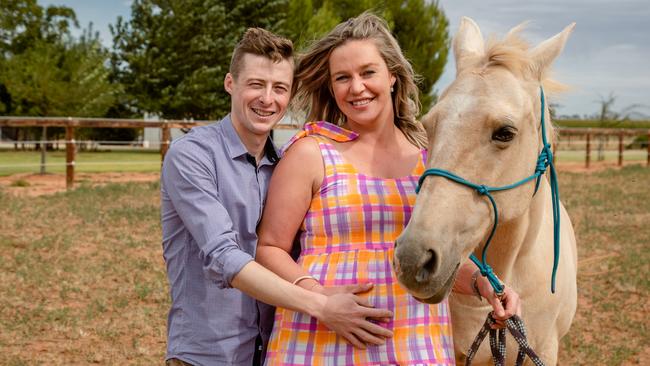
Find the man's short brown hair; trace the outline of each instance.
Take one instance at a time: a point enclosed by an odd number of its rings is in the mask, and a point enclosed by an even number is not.
[[[242,38],[235,47],[231,60],[229,71],[235,79],[241,70],[243,63],[243,58],[246,53],[266,57],[276,63],[284,60],[288,60],[292,61],[293,53],[293,45],[291,41],[261,28],[248,28],[245,32]]]

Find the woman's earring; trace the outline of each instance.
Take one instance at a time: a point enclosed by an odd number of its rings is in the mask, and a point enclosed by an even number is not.
[[[392,94],[394,92],[394,88],[395,87],[391,86],[390,91]]]

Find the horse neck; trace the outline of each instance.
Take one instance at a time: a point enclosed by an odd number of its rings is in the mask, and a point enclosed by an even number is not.
[[[515,265],[523,258],[526,257],[530,258],[531,252],[540,247],[536,244],[539,231],[547,228],[543,228],[548,208],[546,203],[550,201],[550,187],[544,176],[541,180],[539,190],[532,199],[531,203],[521,216],[507,222],[499,223],[497,230],[488,250],[487,259],[488,264],[492,267],[499,277],[505,280],[509,279]],[[479,252],[481,248],[474,252],[480,258]]]

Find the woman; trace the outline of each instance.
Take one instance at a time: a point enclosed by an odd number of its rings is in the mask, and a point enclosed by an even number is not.
[[[375,307],[393,310],[394,318],[377,320],[395,335],[378,345],[362,346],[379,342],[371,331],[345,335],[344,340],[308,316],[278,307],[266,364],[314,365],[319,364],[455,364],[447,301],[433,306],[418,302],[399,285],[392,270],[393,242],[409,220],[419,176],[424,171],[426,138],[421,126],[415,119],[419,106],[413,70],[383,20],[367,12],[337,26],[326,36],[315,43],[299,60],[296,72],[296,99],[299,106],[309,111],[308,119],[325,122],[310,123],[288,143],[287,151],[275,171],[270,185],[264,214],[258,230],[259,238],[256,260],[282,277],[312,291],[334,293],[344,285],[370,281],[375,287],[362,296]],[[505,319],[519,309],[518,296],[508,288],[504,311],[485,279],[480,278],[477,283],[480,293],[493,303],[497,319]],[[473,294],[472,275],[477,268],[469,262],[460,270],[455,291]],[[289,255],[294,239],[299,236],[302,251],[297,264]]]

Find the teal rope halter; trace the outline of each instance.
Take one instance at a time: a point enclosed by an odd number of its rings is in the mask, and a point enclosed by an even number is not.
[[[481,261],[472,253],[469,258],[476,264],[482,275],[487,278],[497,294],[502,294],[504,287],[494,273],[491,267],[487,264],[486,257],[488,247],[496,231],[498,223],[498,212],[496,202],[490,193],[516,188],[536,178],[536,181],[534,194],[537,193],[541,179],[547,169],[550,165],[550,181],[552,197],[554,228],[554,257],[551,284],[551,292],[555,294],[555,282],[559,259],[560,242],[559,238],[560,232],[560,217],[559,192],[556,173],[553,162],[553,158],[551,146],[548,142],[546,137],[545,118],[545,96],[542,88],[540,86],[541,112],[541,126],[543,146],[540,152],[537,162],[534,174],[515,183],[509,185],[498,187],[491,187],[470,182],[459,176],[445,170],[433,168],[426,170],[419,179],[418,186],[415,193],[419,193],[422,184],[426,177],[434,175],[444,177],[460,184],[467,186],[476,190],[479,195],[487,196],[493,208],[494,218],[493,227],[482,251]]]

